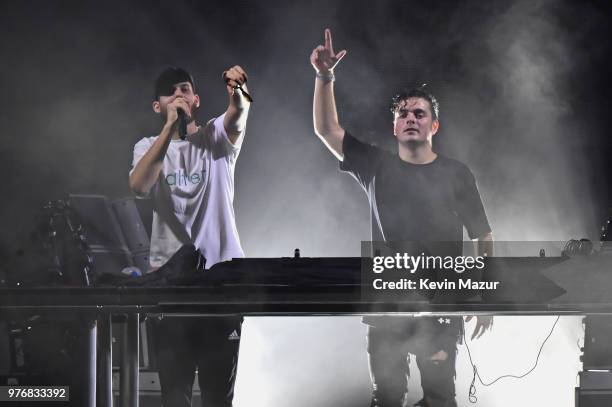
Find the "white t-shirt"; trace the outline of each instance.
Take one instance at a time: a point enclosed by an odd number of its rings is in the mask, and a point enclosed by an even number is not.
[[[193,243],[206,259],[206,268],[223,261],[244,257],[236,226],[233,204],[234,192],[234,171],[236,160],[239,154],[244,134],[243,132],[234,145],[229,140],[223,125],[224,115],[209,121],[204,127],[200,127],[196,133],[187,136],[186,140],[171,140],[165,157],[160,175],[151,192],[154,209],[150,250],[150,264],[153,269],[160,267],[184,244]],[[158,137],[142,138],[134,147],[132,171]]]

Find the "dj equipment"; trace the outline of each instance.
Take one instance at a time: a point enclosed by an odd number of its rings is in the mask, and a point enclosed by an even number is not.
[[[48,310],[63,310],[78,309],[86,311],[130,310],[134,312],[168,312],[266,314],[316,313],[429,312],[463,312],[476,311],[522,313],[532,312],[545,314],[564,312],[584,314],[612,311],[612,280],[609,273],[611,259],[608,255],[570,258],[490,258],[482,276],[483,281],[495,280],[500,282],[498,289],[459,301],[433,302],[416,292],[407,292],[402,295],[365,296],[361,278],[362,258],[313,258],[239,259],[217,264],[207,271],[181,275],[185,279],[168,280],[172,286],[154,287],[134,286],[141,278],[126,279],[131,283],[118,287],[71,287],[67,286],[0,288],[0,308]]]
[[[102,272],[120,275],[122,270],[128,267],[136,267],[143,273],[149,269],[149,230],[143,225],[138,203],[133,199],[122,199],[111,202],[104,196],[70,194],[66,200],[51,201],[45,204],[38,216],[37,226],[26,246],[18,251],[8,263],[8,271],[2,280],[8,286],[89,286],[94,278]]]
[[[610,345],[612,341],[612,316],[609,312],[605,315],[588,315],[583,320],[585,330],[584,345],[582,349],[583,353],[581,360],[583,364],[583,371],[579,373],[580,385],[575,390],[575,407],[606,407],[612,405],[612,349]],[[600,237],[601,245],[600,257],[612,260],[612,207],[608,219],[602,224]],[[587,283],[596,285],[599,281],[593,281],[589,279]],[[607,272],[612,272],[612,268],[608,267]]]
[[[145,272],[148,268],[149,237],[140,217],[136,203],[132,198],[109,202],[106,197],[98,195],[71,195],[66,199],[47,202],[39,213],[38,224],[27,245],[17,253],[9,264],[9,271],[3,282],[7,287],[69,287],[89,287],[101,272],[119,275],[124,268],[136,266]],[[84,405],[95,401],[95,377],[87,373],[95,367],[95,353],[91,349],[96,346],[96,315],[81,313],[45,312],[38,309],[24,314],[6,314],[0,345],[10,348],[10,360],[8,366],[4,367],[0,377],[3,383],[10,373],[11,380],[16,380],[21,384],[71,384],[71,397],[73,405]],[[120,344],[123,329],[114,329]],[[144,352],[143,357],[148,364],[148,352]]]
[[[612,337],[612,316],[608,315],[589,315],[584,318],[585,334],[582,360],[584,370],[612,370],[612,351],[611,347]]]
[[[143,271],[148,270],[149,237],[139,215],[134,199],[123,199],[111,202],[104,196],[98,195],[82,195],[70,194],[68,200],[82,226],[84,238],[87,242],[93,262],[91,273],[93,277],[100,272],[115,273],[119,274],[124,267],[136,266]]]
[[[83,229],[73,209],[67,201],[60,200],[47,202],[38,214],[37,225],[28,242],[9,259],[6,273],[3,283],[7,286],[35,286],[39,285],[48,286],[58,285],[89,286],[91,269],[93,262],[87,242],[83,234]]]
[[[94,355],[96,328],[98,336],[98,393],[104,399],[98,404],[105,406],[111,398],[112,326],[111,315],[127,315],[121,327],[121,394],[122,406],[137,406],[140,314],[187,315],[296,315],[396,313],[422,313],[444,314],[455,313],[550,314],[583,314],[612,313],[612,279],[610,275],[612,256],[600,255],[565,257],[489,258],[487,266],[479,278],[483,281],[500,281],[498,289],[465,298],[444,297],[433,302],[417,291],[385,296],[369,295],[362,278],[364,263],[362,258],[317,258],[237,259],[215,265],[210,270],[176,275],[168,272],[165,286],[153,287],[137,286],[138,281],[148,281],[148,277],[128,279],[118,286],[91,287],[92,277],[102,273],[121,275],[121,269],[142,262],[148,247],[148,237],[133,205],[125,200],[110,204],[105,197],[72,195],[67,205],[56,205],[48,214],[57,233],[51,233],[49,228],[42,228],[42,235],[47,236],[45,251],[52,254],[49,269],[54,276],[72,276],[47,285],[46,279],[0,288],[0,314],[7,320],[27,321],[33,315],[43,322],[69,315],[81,319],[86,344],[91,347],[87,355]],[[84,386],[91,393],[96,381],[95,358],[85,364],[90,370],[88,385]],[[581,397],[597,389],[583,387],[577,391]],[[91,397],[86,405],[93,406]]]
[[[98,318],[100,366],[104,367],[111,354],[108,315],[113,314],[128,314],[127,323],[123,332],[122,395],[125,405],[134,405],[138,388],[139,314],[222,315],[232,314],[253,315],[353,314],[399,312],[411,313],[428,312],[441,314],[479,312],[513,314],[586,314],[612,311],[612,285],[605,257],[585,262],[593,256],[571,258],[499,258],[495,267],[491,267],[494,277],[508,287],[499,296],[491,295],[455,303],[432,303],[423,297],[411,296],[404,298],[371,298],[363,295],[360,280],[362,258],[312,258],[238,259],[216,265],[196,279],[194,286],[154,287],[21,287],[0,289],[0,312],[15,319],[17,315],[52,315],[54,319],[64,315],[82,315],[83,321]],[[593,295],[594,290],[583,281],[591,279],[601,285],[600,289],[607,292],[606,296]],[[567,279],[568,269],[581,276],[579,280]],[[521,301],[510,301],[512,292],[516,292]],[[109,378],[109,374],[99,373],[99,377]],[[486,270],[482,278],[488,278]]]
[[[590,371],[584,371],[579,373],[580,387],[575,389],[575,407],[609,407],[612,403],[612,372],[608,371],[606,372],[600,371],[596,372]]]
[[[124,237],[126,245],[131,257],[131,262],[143,272],[147,271],[149,267],[149,257],[150,227],[152,220],[147,223],[150,226],[147,228],[141,214],[142,213],[138,206],[138,201],[143,206],[142,202],[150,202],[147,200],[136,200],[129,198],[114,200],[111,204],[112,209],[121,228],[121,232]]]

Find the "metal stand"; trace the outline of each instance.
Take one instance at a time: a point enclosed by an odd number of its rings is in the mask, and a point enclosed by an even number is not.
[[[112,378],[112,328],[111,315],[107,314],[99,316],[98,323],[99,338],[98,359],[98,368],[97,399],[98,407],[113,407]]]
[[[88,376],[87,381],[87,406],[92,407],[96,407],[96,395],[97,353],[97,327],[96,320],[88,320],[87,335],[87,372]]]
[[[120,402],[120,407],[138,407],[139,403],[138,391],[139,389],[139,314],[129,314],[127,317],[127,322],[124,326],[124,332],[122,344],[121,361]]]

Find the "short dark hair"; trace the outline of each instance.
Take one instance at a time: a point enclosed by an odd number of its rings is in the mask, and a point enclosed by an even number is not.
[[[416,88],[408,89],[404,89],[397,93],[392,99],[392,103],[390,109],[392,114],[395,114],[401,102],[410,98],[421,98],[426,100],[430,105],[431,110],[434,121],[439,119],[439,103],[435,97],[425,89],[426,83]]]
[[[192,75],[183,68],[175,67],[168,67],[162,71],[155,82],[154,97],[155,100],[159,100],[160,96],[169,94],[169,92],[174,93],[173,86],[178,83],[185,82],[189,82],[195,93],[195,84]]]

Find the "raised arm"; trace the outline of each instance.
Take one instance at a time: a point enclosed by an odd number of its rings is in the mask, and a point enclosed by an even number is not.
[[[147,195],[155,183],[162,168],[163,160],[167,151],[170,141],[178,129],[178,116],[177,109],[184,111],[187,116],[191,117],[191,111],[187,102],[183,97],[179,96],[173,97],[174,98],[167,106],[166,121],[157,139],[137,164],[130,176],[129,183],[131,190],[138,196],[142,196]]]
[[[334,69],[339,62],[346,54],[346,50],[339,51],[336,55],[333,49],[331,30],[325,29],[325,45],[319,45],[313,51],[310,57],[310,61],[316,72],[313,106],[313,112],[314,132],[324,143],[339,160],[343,159],[342,145],[344,136],[344,130],[339,123],[334,95],[333,82],[334,84]]]
[[[239,66],[237,65],[222,73],[225,81],[229,97],[229,104],[224,119],[224,126],[231,143],[234,144],[245,129],[250,105],[250,101],[243,92],[249,92],[246,86],[248,78],[247,73]],[[237,89],[239,85],[243,90]]]

